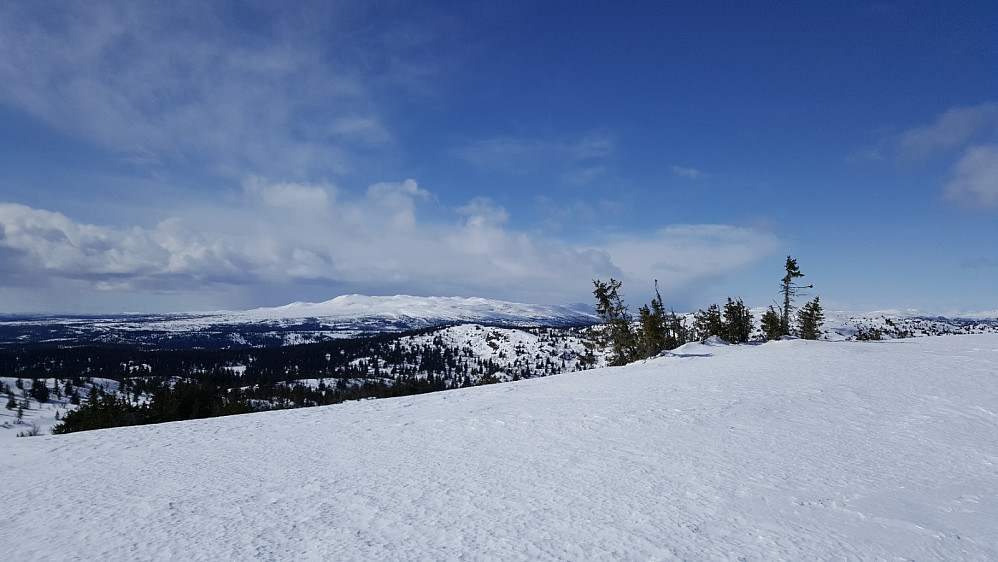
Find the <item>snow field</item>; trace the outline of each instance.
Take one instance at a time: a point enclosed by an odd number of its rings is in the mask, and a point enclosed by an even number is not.
[[[689,344],[662,357],[632,365],[417,396],[186,422],[12,440],[0,455],[0,478],[6,502],[0,513],[0,544],[10,560],[176,560],[260,559],[273,560],[413,560],[418,559],[527,560],[695,559],[700,560],[909,559],[994,560],[998,553],[998,336],[991,334],[869,342],[808,342],[796,340],[737,346]]]

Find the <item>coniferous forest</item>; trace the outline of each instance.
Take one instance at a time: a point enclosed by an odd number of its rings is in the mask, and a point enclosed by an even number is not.
[[[283,347],[221,350],[177,349],[143,349],[132,346],[62,346],[51,344],[10,346],[0,349],[0,372],[30,381],[51,381],[62,399],[78,407],[67,412],[54,432],[61,433],[109,427],[184,420],[266,410],[334,404],[348,400],[401,396],[552,374],[583,367],[579,354],[568,342],[580,341],[582,329],[562,328],[501,329],[482,326],[454,327],[478,336],[490,354],[478,351],[454,338],[445,338],[449,328],[424,329],[410,332]],[[19,388],[1,388],[8,396],[8,404],[19,405],[15,395]],[[512,341],[520,333],[534,345]],[[48,396],[32,395],[38,402],[46,402]]]

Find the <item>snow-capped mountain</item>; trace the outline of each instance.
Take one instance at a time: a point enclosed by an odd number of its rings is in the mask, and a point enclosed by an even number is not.
[[[379,322],[389,325],[402,325],[417,328],[446,324],[469,323],[483,323],[510,326],[552,326],[589,324],[597,321],[592,306],[581,304],[569,306],[537,305],[480,298],[442,297],[419,297],[406,295],[386,296],[369,296],[354,294],[341,296],[321,303],[296,302],[282,307],[262,308],[236,313],[216,313],[205,318],[218,323],[231,321],[236,323],[258,321],[296,322],[305,319],[320,319],[344,323],[357,322],[367,325]]]
[[[156,347],[252,347],[306,343],[378,333],[407,331],[452,324],[479,324],[510,327],[571,326],[589,325],[597,321],[592,306],[582,304],[563,306],[527,304],[481,298],[343,295],[321,303],[297,302],[283,306],[240,311],[223,311],[149,315],[11,317],[0,320],[0,344],[50,342],[71,344],[96,343],[141,344]]]

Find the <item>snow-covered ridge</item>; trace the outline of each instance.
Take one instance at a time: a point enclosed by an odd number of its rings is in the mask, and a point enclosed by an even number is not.
[[[595,321],[593,307],[587,305],[561,306],[528,304],[474,297],[421,297],[405,295],[385,296],[371,296],[352,294],[339,296],[321,303],[297,302],[278,307],[259,308],[243,312],[216,313],[208,318],[239,318],[261,320],[284,320],[314,318],[333,318],[344,320],[379,318],[394,320],[419,319],[469,323],[487,321],[518,323],[554,320],[562,323],[567,320],[587,322]]]

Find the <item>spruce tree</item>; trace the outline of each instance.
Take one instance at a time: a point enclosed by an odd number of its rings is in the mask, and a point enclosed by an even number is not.
[[[764,313],[761,319],[761,326],[764,338],[767,340],[775,340],[780,338],[783,334],[782,327],[782,323],[780,315],[773,306],[769,306],[768,310]]]
[[[740,298],[736,302],[729,297],[724,308],[724,323],[723,330],[725,339],[731,343],[743,343],[748,342],[750,337],[753,326],[751,313]]]
[[[33,379],[31,388],[29,392],[30,396],[41,403],[48,402],[50,395],[45,379]]]
[[[597,279],[593,281],[595,288],[593,293],[597,301],[596,311],[602,319],[604,326],[602,331],[593,333],[594,338],[602,348],[610,348],[612,354],[608,361],[612,365],[623,365],[636,359],[638,355],[638,341],[631,327],[631,318],[624,303],[618,292],[622,283],[611,278],[607,284]]]
[[[674,349],[689,342],[691,338],[690,329],[686,326],[685,319],[681,319],[676,315],[675,311],[670,309],[666,321],[667,330],[666,341],[666,345],[665,349],[669,350]]]
[[[797,319],[799,327],[800,336],[802,339],[813,340],[819,339],[824,319],[823,311],[819,301],[819,297],[816,297],[804,305],[797,313]]]
[[[702,342],[713,336],[717,336],[722,338],[726,338],[720,308],[717,304],[711,304],[706,311],[702,310],[698,310],[694,315],[694,331],[696,338]]]
[[[644,305],[639,308],[640,340],[641,355],[645,357],[652,357],[667,349],[670,349],[668,320],[656,280],[655,285],[655,297],[649,305]]]

